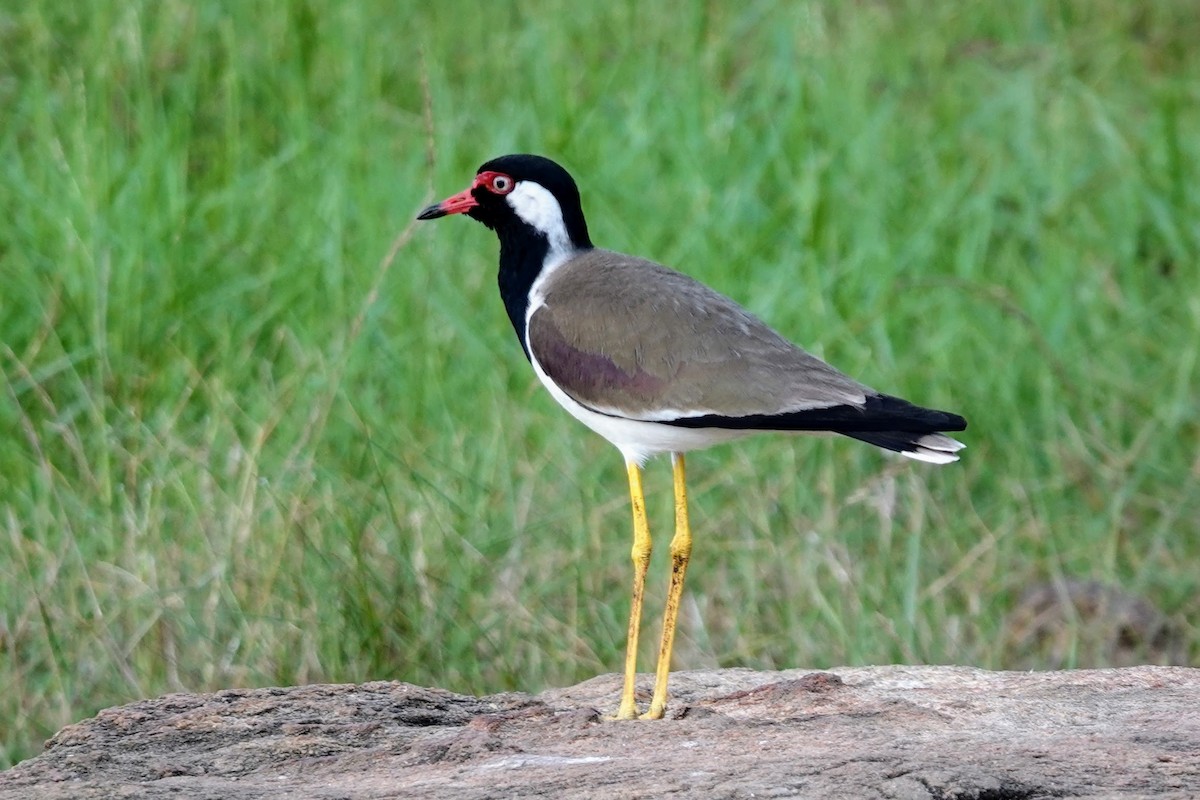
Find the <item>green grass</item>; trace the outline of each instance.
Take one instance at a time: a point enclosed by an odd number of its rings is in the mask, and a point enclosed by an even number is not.
[[[1011,666],[1003,619],[1028,584],[1067,577],[1100,580],[1151,600],[1179,624],[1189,663],[1200,662],[1200,421],[1200,55],[1200,22],[1190,2],[898,2],[695,4],[658,12],[636,3],[201,2],[194,1],[0,4],[0,767],[36,753],[44,736],[105,706],[169,691],[318,681],[405,680],[463,691],[536,690],[619,669],[628,601],[628,509],[619,454],[556,408],[524,364],[493,286],[497,246],[487,230],[461,219],[409,227],[422,204],[460,190],[486,158],[527,150],[558,157],[580,179],[595,241],[679,266],[733,296],[802,344],[875,387],[969,417],[964,462],[940,470],[890,459],[850,440],[762,438],[696,455],[689,462],[697,543],[677,648],[677,668],[822,666],[906,661]],[[670,527],[670,469],[656,462],[647,477],[652,523],[664,543]],[[642,665],[650,669],[667,548],[655,560]]]

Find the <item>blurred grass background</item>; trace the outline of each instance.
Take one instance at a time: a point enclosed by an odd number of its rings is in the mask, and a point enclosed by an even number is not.
[[[524,363],[494,288],[497,247],[490,232],[464,219],[409,227],[421,205],[466,187],[478,163],[508,151],[544,152],[575,172],[596,242],[679,266],[736,298],[794,339],[875,387],[969,417],[964,462],[941,470],[893,460],[849,440],[762,438],[696,455],[689,461],[697,543],[674,665],[776,667],[906,662],[1045,667],[1103,664],[1112,651],[1090,655],[1069,611],[1052,654],[1011,626],[1027,587],[1093,581],[1162,609],[1174,654],[1145,651],[1145,660],[1200,661],[1200,367],[1200,18],[1189,1],[852,2],[431,4],[333,0],[2,2],[0,11],[0,768],[35,753],[54,730],[109,705],[168,691],[389,678],[478,693],[566,684],[619,668],[628,602],[628,507],[620,456],[555,406]],[[652,520],[664,544],[670,527],[670,469],[661,461],[647,475]],[[656,552],[642,666],[650,670],[666,566],[664,546]]]

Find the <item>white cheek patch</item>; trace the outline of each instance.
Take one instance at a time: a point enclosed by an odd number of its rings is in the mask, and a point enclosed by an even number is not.
[[[520,181],[505,198],[508,204],[522,220],[546,236],[550,246],[551,253],[566,254],[573,250],[566,228],[561,207],[553,194],[539,184],[528,181]]]

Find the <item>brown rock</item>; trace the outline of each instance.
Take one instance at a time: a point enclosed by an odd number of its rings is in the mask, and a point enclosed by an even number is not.
[[[0,774],[0,798],[397,798],[646,797],[719,798],[780,797],[1016,800],[1038,798],[1199,797],[1200,775],[1200,670],[1170,667],[1031,673],[999,673],[956,667],[880,667],[811,671],[759,672],[736,670],[674,673],[668,718],[658,722],[604,722],[597,710],[610,711],[619,690],[619,676],[606,676],[534,697],[516,693],[477,698],[398,683],[332,685],[172,695],[115,708],[58,732],[41,755]]]

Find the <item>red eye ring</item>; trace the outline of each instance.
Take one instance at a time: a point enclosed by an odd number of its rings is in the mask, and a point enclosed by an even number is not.
[[[485,172],[478,176],[477,184],[481,184],[489,191],[498,195],[504,195],[510,193],[515,188],[516,182],[512,177],[506,174],[495,172]]]

